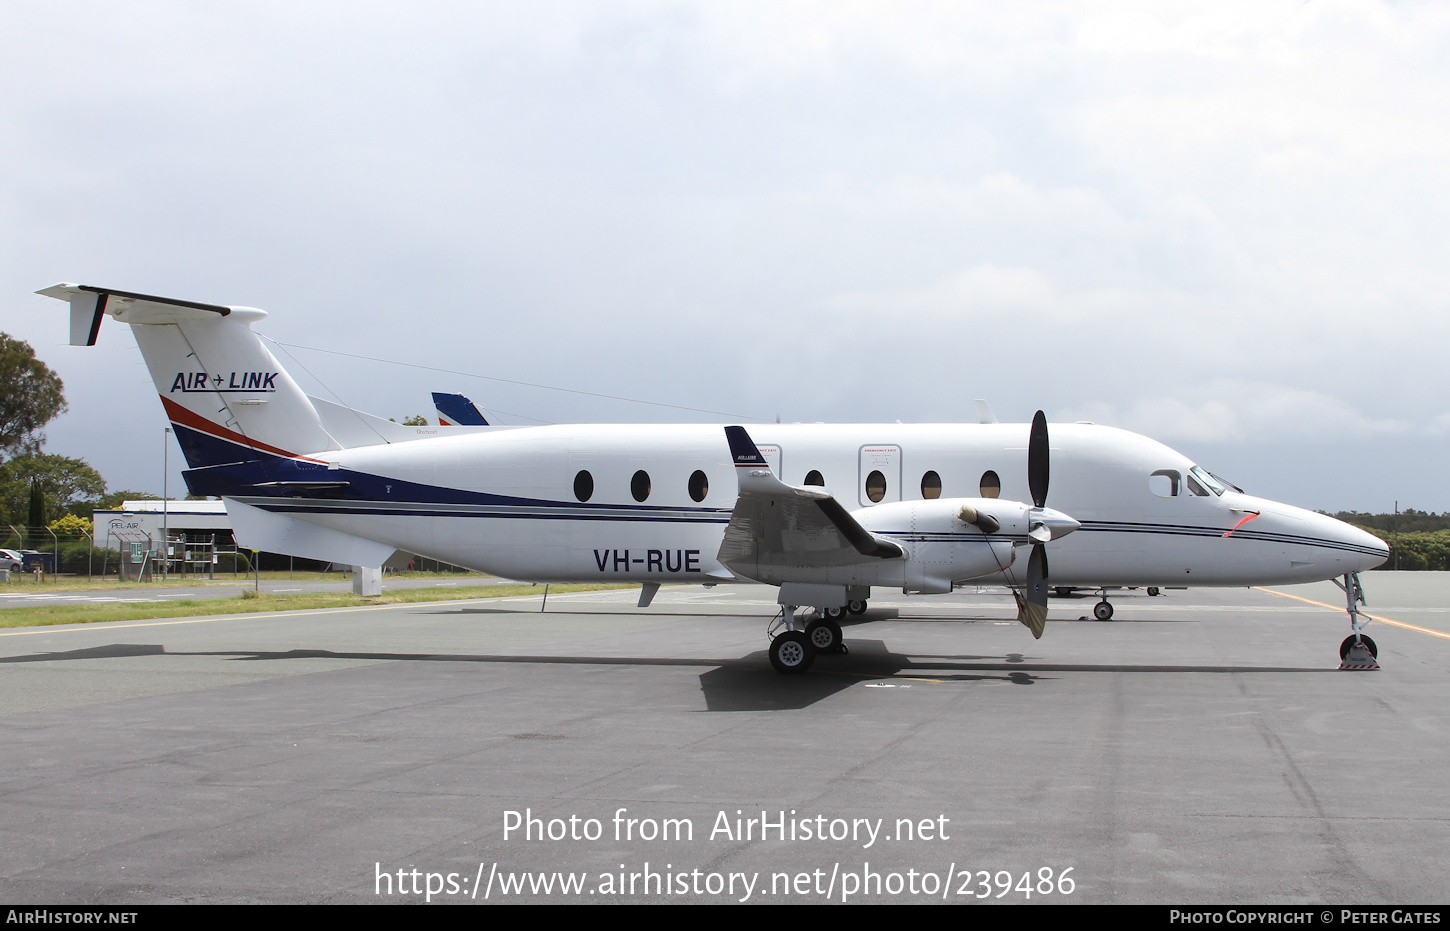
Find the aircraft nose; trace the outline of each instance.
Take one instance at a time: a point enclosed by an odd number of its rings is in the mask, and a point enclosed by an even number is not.
[[[1389,555],[1389,546],[1385,541],[1362,529],[1326,515],[1314,513],[1313,527],[1315,535],[1323,541],[1321,545],[1335,550],[1338,561],[1345,571],[1362,571],[1372,569],[1384,563]]]
[[[1348,538],[1345,542],[1363,550],[1359,566],[1356,571],[1373,569],[1381,565],[1389,558],[1390,550],[1388,543],[1372,534],[1351,525],[1340,522],[1345,529]]]

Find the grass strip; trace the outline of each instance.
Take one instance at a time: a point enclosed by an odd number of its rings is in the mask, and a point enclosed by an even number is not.
[[[544,586],[522,584],[397,590],[377,597],[363,597],[347,593],[255,594],[249,591],[235,598],[137,603],[133,602],[7,608],[0,612],[0,628],[93,623],[165,618],[337,608],[409,603],[466,600],[528,595],[543,598]],[[576,584],[549,586],[549,594],[629,588],[634,586]]]
[[[158,578],[152,582],[119,581],[113,576],[97,576],[92,579],[78,576],[62,575],[58,581],[54,576],[47,576],[43,582],[35,583],[29,575],[22,575],[12,572],[10,583],[0,583],[0,594],[46,594],[71,591],[110,590],[154,590],[163,592],[173,587],[220,586],[251,586],[256,579],[250,574],[234,577],[229,574],[219,573],[214,580],[203,576],[173,574],[165,583]],[[347,573],[294,573],[270,570],[260,573],[261,581],[325,581],[347,583],[352,577]],[[477,573],[398,572],[385,575],[384,581],[427,579],[461,582],[493,577]]]

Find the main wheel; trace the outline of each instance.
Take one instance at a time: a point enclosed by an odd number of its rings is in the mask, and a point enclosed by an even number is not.
[[[779,673],[802,673],[809,669],[814,659],[814,650],[805,634],[798,631],[788,631],[777,636],[771,643],[769,652],[771,664]]]
[[[852,600],[848,603],[847,608],[848,612],[853,615],[859,615],[864,614],[867,609],[867,601],[863,599]]]
[[[817,653],[834,653],[840,650],[843,637],[841,627],[833,620],[828,618],[814,621],[807,625],[806,636]]]
[[[1097,603],[1094,607],[1093,612],[1096,619],[1100,621],[1107,621],[1111,620],[1114,614],[1114,608],[1108,601],[1104,600]]]
[[[1156,596],[1160,595],[1160,589],[1155,586],[1151,586],[1146,589],[1147,594],[1150,596]]]
[[[1052,589],[1055,595],[1060,598],[1070,597],[1072,593],[1072,588],[1068,586],[1056,586]]]
[[[1339,654],[1342,661],[1346,658],[1356,639],[1355,635],[1352,634],[1341,643]],[[1359,638],[1372,656],[1377,658],[1377,645],[1369,636],[1361,634]]]
[[[844,606],[831,607],[821,608],[821,616],[832,621],[837,621],[846,616],[848,609]]]

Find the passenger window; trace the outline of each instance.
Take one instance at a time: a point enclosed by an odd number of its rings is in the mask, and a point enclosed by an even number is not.
[[[923,476],[921,482],[921,492],[923,499],[936,499],[940,498],[942,489],[941,480],[939,474],[935,471],[928,471]]]
[[[573,490],[578,501],[583,502],[589,501],[594,491],[594,482],[591,473],[586,470],[580,470],[574,480]]]
[[[634,498],[638,502],[644,502],[649,496],[651,489],[651,482],[650,477],[647,472],[643,470],[639,470],[633,476],[631,482],[631,492]]]
[[[708,479],[705,473],[700,470],[696,470],[690,477],[688,484],[688,489],[690,496],[694,501],[699,502],[703,501],[708,494]]]
[[[874,470],[868,475],[865,486],[867,498],[874,503],[882,501],[885,496],[887,487],[886,479],[883,473],[878,470]]]
[[[979,488],[981,497],[986,498],[998,498],[1001,491],[1000,479],[995,471],[988,470],[981,477]]]
[[[804,485],[824,486],[823,475],[818,471],[812,470],[805,475]]]
[[[1154,471],[1149,478],[1149,487],[1153,494],[1160,497],[1174,497],[1179,495],[1181,476],[1178,471],[1169,469]]]

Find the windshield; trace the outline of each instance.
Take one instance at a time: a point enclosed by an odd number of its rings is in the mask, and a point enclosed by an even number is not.
[[[1195,477],[1215,495],[1221,496],[1227,489],[1226,484],[1222,482],[1210,473],[1198,466],[1193,466],[1190,471],[1191,475]]]

